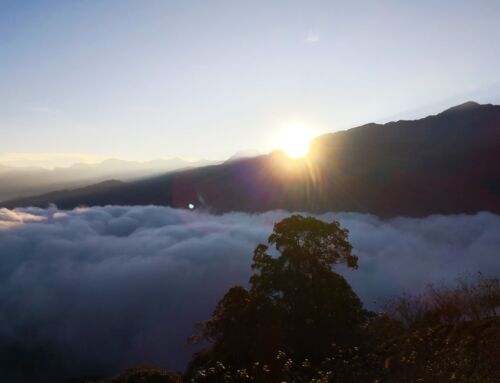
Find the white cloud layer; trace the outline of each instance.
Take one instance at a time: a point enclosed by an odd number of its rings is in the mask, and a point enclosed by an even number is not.
[[[72,373],[109,372],[144,361],[149,361],[166,367],[182,369],[193,350],[185,341],[192,331],[194,323],[207,318],[218,300],[230,286],[248,282],[252,252],[257,243],[265,241],[275,222],[290,214],[276,211],[259,214],[232,213],[219,216],[162,207],[125,207],[107,206],[67,211],[35,209],[0,210],[0,355],[11,344],[26,347],[19,358],[31,358],[30,350],[39,347],[45,351],[39,362],[41,370],[56,365],[58,374],[64,373],[64,364]],[[368,308],[375,308],[373,302],[404,291],[416,291],[431,282],[446,283],[465,271],[483,271],[487,274],[500,275],[499,251],[500,247],[500,216],[487,213],[473,215],[433,216],[421,219],[400,218],[384,221],[369,215],[344,213],[320,215],[323,220],[337,219],[350,230],[350,239],[359,258],[359,271],[341,270]]]
[[[3,208],[0,208],[0,228],[8,228],[26,223],[33,222],[38,222],[43,221],[47,219],[45,216],[32,214],[21,211],[15,211]]]

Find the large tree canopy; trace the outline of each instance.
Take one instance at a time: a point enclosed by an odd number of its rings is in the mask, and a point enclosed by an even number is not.
[[[268,245],[260,244],[255,248],[249,290],[239,286],[233,287],[217,305],[211,319],[203,323],[201,336],[213,343],[213,358],[237,365],[244,366],[256,361],[272,363],[272,358],[279,349],[297,358],[309,358],[316,361],[328,354],[332,343],[347,343],[356,339],[357,330],[365,318],[361,302],[344,278],[332,270],[336,264],[344,263],[351,268],[357,268],[357,259],[348,240],[348,232],[336,221],[329,223],[310,217],[294,215],[275,224],[273,232],[268,239]]]
[[[316,282],[318,278],[333,274],[332,268],[335,264],[346,263],[349,268],[357,268],[357,257],[351,253],[352,247],[348,241],[348,231],[342,228],[337,221],[327,223],[311,217],[305,217],[298,215],[294,215],[275,224],[273,233],[268,237],[268,242],[281,255],[274,257],[268,253],[269,246],[260,244],[255,248],[252,268],[254,272],[250,280],[253,292],[266,295],[280,300],[285,292],[304,290],[305,286],[301,283]]]

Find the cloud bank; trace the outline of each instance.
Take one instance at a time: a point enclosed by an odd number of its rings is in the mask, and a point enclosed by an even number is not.
[[[252,252],[257,243],[265,241],[272,230],[272,225],[291,213],[279,211],[256,214],[233,213],[216,216],[204,213],[153,206],[141,207],[125,207],[107,206],[66,211],[32,208],[0,211],[0,373],[12,381],[53,374],[60,376],[113,373],[122,368],[147,361],[172,369],[182,369],[194,349],[184,341],[192,333],[194,323],[209,317],[215,304],[228,288],[235,284],[246,284],[249,276]],[[373,216],[353,213],[319,215],[322,220],[337,219],[350,230],[350,239],[359,258],[359,271],[341,270],[368,308],[376,308],[375,302],[404,291],[417,291],[429,283],[447,283],[463,272],[480,270],[492,275],[500,275],[499,251],[500,247],[500,216],[487,213],[473,215],[433,216],[421,219],[399,218],[383,221]],[[31,362],[31,369],[25,369],[26,360]]]

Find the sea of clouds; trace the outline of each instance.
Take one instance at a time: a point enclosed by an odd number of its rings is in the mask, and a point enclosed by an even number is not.
[[[275,211],[259,214],[232,213],[220,215],[154,206],[127,207],[107,206],[62,211],[54,208],[0,209],[0,357],[7,355],[15,362],[0,362],[0,372],[9,370],[14,382],[16,366],[31,360],[33,376],[48,374],[70,375],[112,373],[122,368],[147,361],[172,369],[183,369],[194,349],[185,340],[193,332],[195,322],[208,318],[215,304],[231,285],[248,283],[253,249],[271,233],[273,224],[292,213]],[[381,220],[374,216],[354,213],[322,214],[317,217],[329,221],[337,218],[350,232],[350,240],[359,259],[359,270],[340,270],[369,309],[377,309],[377,302],[404,292],[417,292],[429,283],[450,283],[461,273],[480,271],[492,276],[500,276],[500,216],[484,212],[473,215],[431,216],[424,218],[400,218]]]

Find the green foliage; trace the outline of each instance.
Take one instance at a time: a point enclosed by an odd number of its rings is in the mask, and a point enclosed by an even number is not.
[[[217,305],[210,320],[200,324],[202,332],[190,340],[197,341],[199,336],[213,343],[212,352],[225,361],[237,366],[244,365],[252,360],[266,360],[271,358],[282,342],[282,313],[265,297],[252,295],[249,291],[240,286],[235,286],[229,290]]]
[[[431,285],[420,295],[406,295],[387,301],[383,306],[385,311],[392,319],[400,321],[406,328],[425,327],[441,324],[454,324],[470,320],[479,320],[495,316],[500,312],[500,281],[496,278],[489,278],[480,272],[474,275],[466,274],[457,279],[456,285],[450,287],[446,286],[438,287]]]
[[[500,307],[500,284],[498,279],[486,277],[483,273],[461,275],[455,285],[438,287],[430,285],[422,294],[416,296],[406,295],[385,303],[385,314],[370,323],[369,329],[375,336],[379,355],[384,356],[388,374],[394,381],[403,382],[429,381],[436,382],[497,382],[500,375],[500,346],[500,319],[498,315]]]
[[[318,363],[314,364],[308,359],[298,360],[293,358],[282,351],[278,351],[272,364],[256,362],[244,368],[236,368],[219,361],[210,367],[198,370],[192,378],[185,382],[196,383],[215,383],[219,382],[232,383],[273,383],[277,382],[304,383],[371,382],[382,381],[379,377],[384,376],[383,362],[377,354],[356,346],[350,347],[344,347],[333,344],[330,351],[329,355]]]
[[[337,264],[343,263],[352,268],[357,268],[357,257],[351,254],[352,248],[348,241],[348,233],[338,222],[326,223],[313,218],[294,215],[275,224],[274,229],[268,240],[269,245],[274,247],[278,255],[272,256],[267,245],[260,244],[255,248],[252,268],[254,272],[250,279],[251,290],[238,286],[231,288],[215,308],[212,318],[200,325],[201,332],[191,339],[196,341],[204,339],[213,343],[211,350],[196,356],[190,366],[189,377],[196,368],[213,366],[216,360],[240,369],[256,362],[263,363],[275,371],[275,355],[281,349],[297,360],[310,359],[312,363],[318,363],[330,352],[332,342],[343,344],[353,344],[360,339],[360,326],[365,320],[366,314],[359,299],[344,278],[331,269]]]
[[[385,362],[387,374],[394,381],[403,383],[418,382],[473,382],[482,383],[497,382],[500,375],[500,346],[500,318],[496,317],[488,319],[469,321],[453,324],[443,324],[417,328],[406,332],[401,336],[390,339],[379,345],[378,354],[386,356]]]
[[[500,374],[500,317],[500,284],[498,279],[486,277],[482,274],[462,276],[453,287],[429,286],[423,294],[417,296],[405,295],[386,303],[384,312],[377,314],[363,310],[361,302],[344,278],[332,270],[337,264],[344,263],[351,268],[357,268],[357,258],[352,254],[347,231],[336,222],[326,223],[312,218],[295,215],[276,224],[267,245],[259,244],[254,251],[250,289],[239,286],[232,287],[217,304],[210,319],[199,324],[199,332],[192,337],[193,342],[208,341],[211,345],[194,354],[182,381],[188,383],[385,383],[444,382],[489,383],[498,382]],[[182,380],[178,374],[153,368],[135,368],[102,383],[178,383]]]
[[[151,366],[144,366],[127,369],[124,373],[116,377],[99,381],[96,383],[182,383],[181,375],[175,372],[162,370]]]
[[[337,264],[344,263],[351,268],[357,268],[357,258],[351,252],[347,230],[341,228],[338,222],[326,223],[313,218],[295,215],[276,224],[267,245],[260,244],[255,248],[249,290],[239,286],[232,287],[215,308],[212,318],[202,324],[195,340],[209,340],[213,345],[195,354],[185,376],[185,382],[196,383],[293,382],[297,383],[412,382],[496,382],[500,372],[500,323],[497,317],[500,306],[500,284],[497,278],[487,278],[482,274],[459,278],[456,287],[429,287],[423,294],[416,296],[406,295],[388,302],[382,314],[365,312],[360,301],[343,277],[332,270]]]
[[[329,355],[314,365],[309,359],[297,360],[279,350],[273,364],[255,362],[242,369],[218,361],[209,367],[199,369],[186,383],[274,383],[278,382],[299,383],[408,383],[425,382],[496,383],[500,374],[500,346],[500,318],[496,317],[453,324],[445,324],[401,332],[401,327],[395,332],[385,315],[376,318],[368,325],[369,329],[379,331],[385,328],[390,332],[380,334],[373,344],[367,343],[360,347],[332,345]]]

